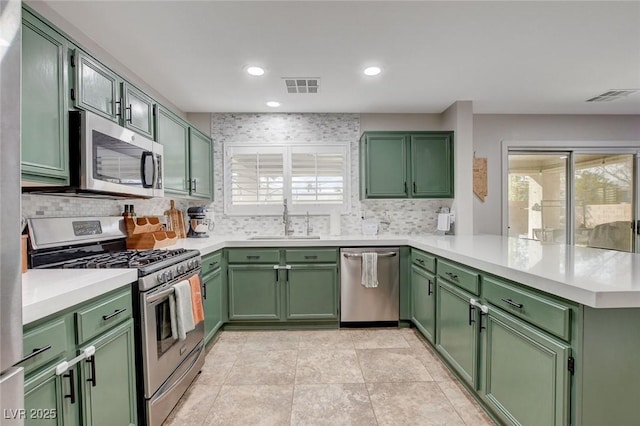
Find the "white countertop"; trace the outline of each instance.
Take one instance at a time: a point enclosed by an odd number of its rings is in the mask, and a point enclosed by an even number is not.
[[[229,235],[212,235],[208,238],[194,239],[182,239],[169,248],[197,249],[204,255],[226,247],[318,247],[411,246],[425,251],[581,304],[596,308],[640,308],[640,255],[607,250],[569,246],[557,244],[544,244],[534,241],[490,235],[462,236],[407,235],[351,236],[325,237],[318,239],[294,239],[250,240],[247,236]],[[65,270],[31,270],[23,275],[23,325],[31,322],[137,280],[137,271],[124,269],[98,270],[85,269]]]

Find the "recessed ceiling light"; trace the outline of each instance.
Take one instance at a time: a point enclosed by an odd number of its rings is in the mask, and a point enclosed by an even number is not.
[[[251,66],[246,69],[247,73],[253,76],[260,76],[264,74],[265,72],[263,68],[255,66]]]
[[[367,68],[363,71],[365,75],[370,76],[374,76],[380,74],[381,70],[379,67],[372,66],[374,67],[369,67]]]
[[[275,108],[280,106],[280,103],[276,101],[270,101],[266,102],[266,104],[267,106]]]

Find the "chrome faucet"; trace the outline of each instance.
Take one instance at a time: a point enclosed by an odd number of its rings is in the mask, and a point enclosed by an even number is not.
[[[292,235],[293,234],[293,230],[291,228],[291,223],[289,215],[287,203],[287,199],[285,197],[283,205],[284,206],[283,213],[284,235],[288,237]]]
[[[310,218],[309,213],[307,210],[306,219],[306,235],[310,237],[312,230],[313,232],[313,228],[310,223]]]

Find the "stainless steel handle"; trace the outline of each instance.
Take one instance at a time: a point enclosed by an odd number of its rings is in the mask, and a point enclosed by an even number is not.
[[[450,279],[454,280],[458,280],[458,275],[450,272],[445,272],[445,273]]]
[[[95,359],[95,355],[91,356],[84,361],[89,364],[90,364],[90,376],[86,381],[91,383],[91,386],[94,387],[96,386],[96,369],[95,365],[96,361]]]
[[[174,291],[173,287],[172,287],[168,289],[160,292],[156,294],[150,296],[146,298],[146,303],[152,303],[163,298],[168,295],[169,295],[175,292]]]
[[[15,364],[13,365],[16,366],[38,355],[39,355],[52,348],[51,344],[46,346],[41,348],[37,348],[33,349],[32,353],[31,353],[23,358]]]
[[[132,123],[132,106],[130,103],[129,106],[126,108],[125,109],[129,111],[129,117],[130,118],[126,119],[126,122]]]
[[[515,302],[511,299],[509,299],[501,298],[502,301],[514,307],[521,309],[525,306],[524,305],[520,303]]]
[[[434,294],[433,293],[433,283],[431,279],[429,279],[428,282],[428,295]]]
[[[123,308],[115,310],[113,313],[107,315],[103,315],[102,317],[105,321],[110,319],[126,311],[128,309],[124,308]]]
[[[192,190],[193,192],[197,192],[197,179],[195,178],[191,181],[193,182],[192,185]]]
[[[363,254],[357,253],[343,253],[344,258],[361,258]],[[381,252],[383,253],[378,253],[378,257],[393,257],[397,255],[397,253],[395,252]]]

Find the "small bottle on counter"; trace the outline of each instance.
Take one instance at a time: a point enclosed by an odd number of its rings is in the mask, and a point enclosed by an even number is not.
[[[123,211],[122,215],[124,218],[130,217],[130,211],[129,206],[130,205],[126,204],[124,206],[124,213]]]
[[[132,204],[130,205],[129,206],[129,213],[130,217],[135,219],[136,215],[136,214],[134,210],[134,205]]]

